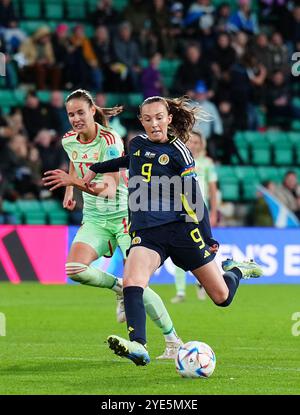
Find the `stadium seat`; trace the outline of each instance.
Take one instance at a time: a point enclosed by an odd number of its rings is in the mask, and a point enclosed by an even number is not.
[[[15,203],[23,216],[25,223],[30,224],[45,224],[46,222],[46,215],[39,201],[35,200],[19,200]]]
[[[113,0],[113,7],[118,11],[123,11],[126,7],[128,3],[128,0]]]
[[[66,13],[67,19],[72,20],[84,20],[86,17],[86,12],[85,3],[81,0],[66,0],[65,4],[66,8]]]
[[[68,215],[66,211],[63,208],[61,204],[58,200],[52,199],[48,199],[50,200],[45,200],[41,201],[41,205],[43,209],[46,213],[50,224],[67,224],[68,222]]]
[[[68,215],[66,211],[57,211],[55,212],[51,212],[49,215],[49,224],[54,225],[64,225],[68,224]]]
[[[238,183],[228,183],[220,182],[220,189],[222,196],[222,200],[227,201],[238,201],[240,198],[239,186]]]
[[[40,101],[44,103],[48,103],[50,100],[50,98],[51,92],[46,90],[38,90],[37,93],[37,95]]]
[[[30,20],[26,21],[22,20],[20,22],[20,28],[26,32],[29,36],[33,34],[38,28],[46,24],[44,20]]]
[[[244,201],[248,201],[252,200],[256,198],[257,190],[257,186],[260,184],[259,181],[255,181],[251,182],[242,182],[242,189],[243,199]]]
[[[281,176],[280,176],[278,168],[273,166],[267,166],[265,167],[258,167],[257,170],[259,180],[261,183],[267,181],[272,181],[278,183],[281,181]]]
[[[2,207],[3,212],[8,213],[11,217],[13,223],[17,224],[21,224],[22,222],[22,216],[20,211],[16,203],[15,202],[11,202],[7,200],[3,200]]]
[[[270,130],[265,132],[265,134],[268,140],[271,144],[275,144],[279,142],[284,142],[287,138],[287,134],[283,131],[278,131]]]
[[[139,93],[130,93],[128,96],[128,104],[129,106],[138,108],[138,107],[143,101],[143,95]]]
[[[216,168],[217,173],[219,182],[226,183],[231,183],[238,184],[238,180],[236,176],[235,171],[233,167],[229,166],[218,165]]]
[[[292,130],[296,131],[300,131],[300,121],[298,120],[293,120],[291,126]]]
[[[22,2],[22,14],[24,19],[40,19],[42,14],[41,9],[41,2],[37,1],[29,1],[27,0]]]
[[[240,156],[245,164],[250,164],[249,144],[248,143],[245,138],[244,133],[245,132],[239,131],[235,133],[234,139],[237,150]],[[238,160],[236,156],[234,154],[232,157],[232,161],[234,164],[238,164]]]
[[[292,145],[289,141],[285,140],[286,141],[280,141],[276,143],[274,143],[274,164],[277,165],[292,165],[293,163],[293,149]]]
[[[249,166],[236,166],[235,169],[235,173],[237,178],[243,182],[249,182],[254,181],[258,179],[257,170],[255,167]]]
[[[56,20],[60,20],[63,19],[64,15],[64,6],[62,1],[58,0],[47,0],[44,4],[44,8],[45,18],[50,20],[52,19]]]

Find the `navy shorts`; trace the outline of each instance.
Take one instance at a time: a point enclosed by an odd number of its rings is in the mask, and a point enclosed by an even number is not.
[[[210,246],[218,242],[211,238],[207,242],[201,234],[199,225],[192,222],[174,222],[160,226],[139,230],[132,233],[131,238],[131,245],[128,252],[134,247],[141,246],[154,250],[160,255],[162,265],[169,256],[174,264],[186,271],[192,271],[208,263],[214,259],[215,254],[210,251]]]

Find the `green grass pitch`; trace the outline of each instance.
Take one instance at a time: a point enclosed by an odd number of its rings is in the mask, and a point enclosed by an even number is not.
[[[284,285],[241,286],[231,306],[226,309],[216,307],[210,300],[200,301],[196,299],[195,287],[188,286],[187,299],[185,303],[174,305],[169,301],[174,293],[174,287],[165,285],[153,287],[163,298],[173,319],[178,332],[184,341],[197,340],[206,342],[214,349],[217,359],[216,370],[210,379],[183,379],[176,373],[173,361],[156,361],[154,357],[163,352],[164,344],[160,331],[147,319],[148,345],[152,360],[149,366],[137,367],[131,362],[114,355],[104,342],[109,333],[126,336],[126,327],[115,322],[115,295],[107,290],[78,286],[47,286],[31,283],[16,285],[0,283],[0,311],[6,315],[6,337],[0,337],[0,394],[147,394],[197,394],[300,394],[300,336],[292,336],[292,315],[300,310],[300,286]]]

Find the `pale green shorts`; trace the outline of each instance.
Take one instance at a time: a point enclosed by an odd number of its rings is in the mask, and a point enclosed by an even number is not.
[[[106,256],[111,257],[113,254],[117,246],[119,246],[122,252],[124,258],[126,258],[126,252],[131,243],[131,239],[127,229],[128,225],[128,218],[126,217],[116,220],[107,222],[104,224],[100,224],[89,222],[82,224],[75,237],[72,244],[78,242],[85,243],[92,247],[95,250],[99,257]]]

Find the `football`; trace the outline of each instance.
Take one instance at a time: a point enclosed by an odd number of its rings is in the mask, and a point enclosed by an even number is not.
[[[197,341],[190,341],[180,347],[178,351],[177,356],[175,360],[176,367],[176,371],[183,377],[188,378],[206,378],[212,375],[214,371],[216,364],[216,357],[214,352],[210,346],[205,343]]]

